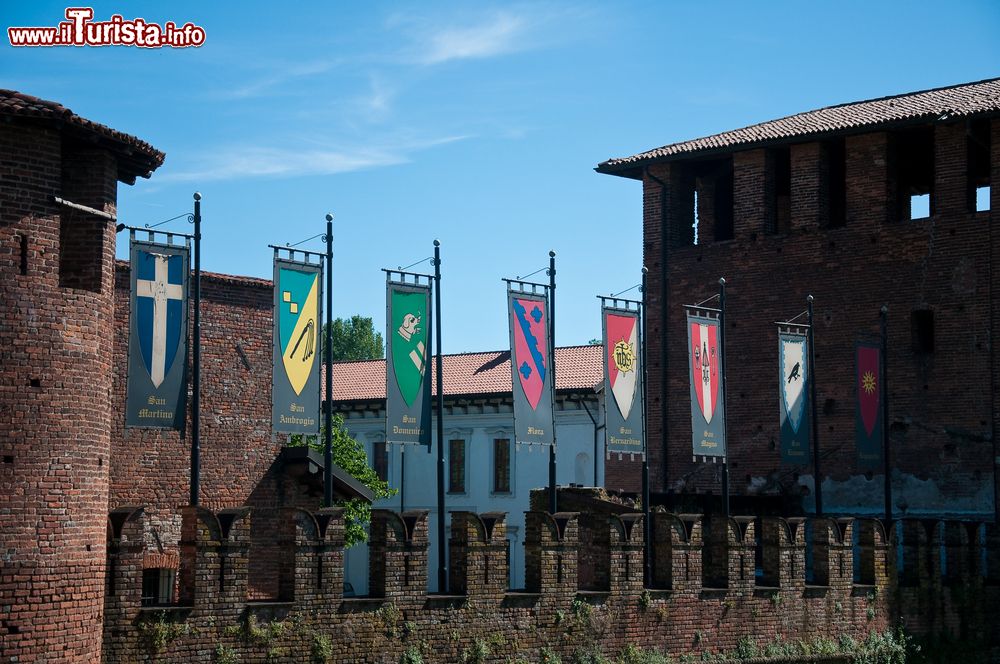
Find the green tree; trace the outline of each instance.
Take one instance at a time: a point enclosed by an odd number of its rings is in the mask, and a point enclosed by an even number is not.
[[[332,323],[333,338],[332,347],[333,351],[332,356],[332,361],[352,361],[376,359],[384,358],[384,342],[382,334],[374,330],[372,318],[355,315],[348,319],[337,318]],[[324,325],[322,344],[326,343],[326,325]],[[326,348],[324,347],[324,361],[326,357]]]
[[[381,480],[368,463],[367,456],[362,445],[347,433],[342,415],[334,414],[333,421],[332,450],[334,463],[342,468],[372,491],[376,500],[391,497],[397,493],[397,489],[390,489],[387,483]],[[371,505],[358,497],[345,501],[338,501],[338,506],[345,508],[345,538],[347,547],[367,540],[365,527],[370,521]],[[309,446],[319,452],[324,452],[324,434],[321,430],[320,436],[309,441]],[[303,436],[293,435],[291,445],[304,445]]]

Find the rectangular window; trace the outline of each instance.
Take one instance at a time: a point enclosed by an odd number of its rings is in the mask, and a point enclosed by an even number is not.
[[[373,468],[380,480],[388,482],[388,459],[387,446],[386,442],[382,441],[373,443]]]
[[[176,575],[176,571],[172,569],[160,568],[143,568],[141,606],[149,606],[168,605],[174,603],[174,591]]]
[[[967,171],[970,211],[981,212],[990,210],[990,173],[991,133],[989,120],[978,120],[970,123],[967,135]]]
[[[934,170],[934,131],[932,127],[910,130],[896,134],[894,142],[894,159],[898,190],[898,202],[901,208],[900,218],[907,220],[915,220],[931,217],[935,212],[935,202],[933,194]]]
[[[768,232],[772,234],[785,234],[789,232],[791,227],[791,160],[789,148],[780,148],[771,150],[770,166],[773,170],[772,176],[772,186],[769,216],[769,225]]]
[[[508,439],[494,439],[493,493],[511,493],[511,470],[510,443]]]
[[[844,139],[840,139],[824,143],[826,164],[828,216],[826,222],[829,229],[846,226],[846,151]]]
[[[910,219],[921,219],[930,217],[930,194],[914,194],[910,196]]]
[[[466,489],[465,464],[465,440],[449,440],[449,493],[464,493]]]

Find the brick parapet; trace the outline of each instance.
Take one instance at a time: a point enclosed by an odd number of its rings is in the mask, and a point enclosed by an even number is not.
[[[449,592],[468,596],[469,600],[486,604],[500,604],[507,589],[508,572],[506,527],[506,514],[497,512],[479,514],[466,511],[453,511],[449,547]]]
[[[675,514],[657,511],[652,513],[653,523],[653,575],[655,588],[669,589],[677,593],[700,593],[702,586],[702,553],[703,545],[702,516],[694,514]]]
[[[760,520],[762,525],[761,540],[763,551],[762,561],[763,565],[762,585],[802,592],[805,584],[806,544],[805,535],[805,519],[800,517],[783,518],[779,517],[764,517]]]
[[[644,559],[643,514],[634,514],[612,515],[607,517],[610,531],[609,552],[609,590],[614,595],[635,595],[641,593],[644,587]]]
[[[371,596],[401,601],[415,601],[426,592],[428,539],[427,532],[427,510],[411,511],[400,513],[375,508],[371,513],[371,523],[369,543],[369,587]]]
[[[377,562],[396,572],[394,586],[382,597],[348,599],[321,590],[343,582],[317,572],[317,554],[326,548],[343,551],[342,514],[337,510],[319,512],[287,511],[287,543],[295,547],[295,596],[280,604],[247,601],[249,514],[184,508],[184,541],[193,543],[194,557],[182,559],[182,569],[202,587],[187,607],[140,609],[135,588],[141,587],[143,511],[118,512],[118,529],[108,528],[109,557],[121,583],[134,586],[117,595],[121,610],[109,611],[105,634],[106,661],[128,661],[150,657],[149,625],[164,617],[175,628],[155,655],[163,661],[212,662],[220,645],[246,662],[312,658],[319,635],[327,639],[336,661],[396,661],[409,647],[421,650],[426,661],[458,661],[480,643],[489,643],[486,661],[499,662],[518,657],[535,658],[543,647],[566,659],[595,644],[611,657],[627,645],[660,648],[675,655],[734,650],[742,638],[759,642],[851,636],[859,639],[886,628],[902,615],[915,633],[953,633],[966,624],[978,635],[990,623],[986,610],[1000,602],[1000,587],[972,574],[963,589],[925,576],[918,585],[884,593],[881,584],[853,583],[850,558],[843,558],[846,573],[820,588],[802,586],[792,561],[805,544],[806,522],[761,518],[764,559],[779,549],[779,576],[784,580],[776,587],[758,587],[737,576],[752,570],[755,518],[743,517],[721,522],[731,573],[728,588],[701,592],[700,565],[688,565],[684,553],[700,563],[702,549],[701,516],[654,512],[657,567],[670,552],[687,576],[673,580],[671,591],[641,593],[642,518],[636,514],[604,516],[610,532],[611,588],[605,601],[593,593],[579,594],[574,559],[580,542],[578,513],[527,513],[528,541],[538,560],[536,594],[506,593],[486,584],[478,560],[504,537],[502,515],[495,515],[491,533],[482,514],[454,514],[451,544],[464,547],[475,574],[464,597],[442,597],[426,594],[426,557],[415,559],[411,575],[423,580],[420,588],[398,583],[399,559],[409,546],[426,541],[425,514],[376,511],[372,529],[386,554]],[[816,558],[831,561],[850,551],[853,527],[858,529],[862,551],[869,536],[875,551],[885,550],[881,522],[810,519]],[[945,536],[941,570],[980,549],[961,533],[984,532],[979,528],[951,522],[929,528]],[[227,585],[243,594],[218,589],[221,548],[230,547],[227,565]],[[927,523],[903,521],[898,529],[928,533]],[[640,568],[625,581],[626,559]],[[561,582],[556,568],[561,554],[564,567]],[[884,568],[877,553],[872,566]]]
[[[525,513],[525,576],[526,590],[556,597],[575,595],[578,588],[579,514],[574,512],[558,512],[554,514],[532,511]]]
[[[187,506],[180,508],[182,525],[180,542],[179,599],[181,604],[199,607],[202,612],[222,618],[235,617],[238,605],[246,601],[249,575],[248,565],[250,542],[250,508],[225,509],[215,513],[204,508]]]

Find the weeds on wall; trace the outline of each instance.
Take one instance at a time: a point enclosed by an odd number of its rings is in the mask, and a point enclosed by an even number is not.
[[[190,633],[190,626],[186,623],[173,622],[167,619],[166,612],[158,612],[156,618],[143,620],[138,623],[139,638],[145,649],[151,654],[161,653],[173,640]]]

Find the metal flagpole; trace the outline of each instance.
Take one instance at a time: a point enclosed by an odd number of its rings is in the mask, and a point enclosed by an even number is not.
[[[880,310],[881,351],[879,384],[881,392],[882,414],[882,426],[884,471],[885,517],[887,524],[892,518],[892,497],[889,423],[888,419],[889,411],[887,381],[887,361],[888,357],[887,348],[887,319],[888,309],[887,305],[883,305]]]
[[[652,587],[652,554],[651,537],[652,531],[650,503],[649,468],[647,446],[646,398],[647,392],[646,343],[647,323],[646,309],[647,295],[647,279],[648,269],[643,265],[642,270],[640,317],[641,315],[639,352],[642,371],[642,390],[640,395],[642,411],[643,443],[642,470],[642,496],[644,535],[644,587]]]
[[[326,221],[326,233],[323,239],[326,243],[326,330],[325,341],[326,345],[325,362],[325,390],[326,394],[324,464],[324,507],[333,507],[332,469],[333,461],[332,444],[333,430],[332,405],[333,339],[332,316],[333,312],[332,301],[332,261],[333,243],[332,226],[333,214],[327,213],[325,217]]]
[[[726,304],[726,282],[725,278],[719,278],[720,317],[719,331],[719,341],[721,349],[720,356],[721,389],[723,402],[728,410],[726,368],[725,326]],[[722,504],[724,517],[728,518],[730,514],[728,461],[729,451],[728,426],[728,411],[723,421],[723,433],[725,444],[725,453],[723,457],[722,474]]]
[[[201,213],[200,203],[202,194],[196,191],[193,195],[194,201],[194,212],[193,216],[194,230],[194,296],[193,363],[192,434],[191,449],[190,486],[190,505],[199,506],[200,474],[200,340],[201,336],[200,317],[200,273]]]
[[[550,263],[548,272],[549,276],[549,334],[550,356],[550,371],[553,400],[552,406],[553,420],[552,443],[550,447],[549,462],[549,511],[553,514],[557,512],[556,472],[557,468],[556,463],[555,394],[555,379],[556,375],[555,368],[555,296],[556,282],[555,251],[549,251]]]
[[[437,470],[437,495],[438,529],[437,538],[438,552],[438,590],[441,594],[447,592],[447,569],[445,539],[445,460],[443,418],[443,402],[444,398],[442,345],[441,336],[441,275],[440,240],[434,239],[434,258],[435,334],[437,393],[436,409],[437,421],[437,445],[438,449]]]
[[[820,471],[820,454],[818,434],[817,404],[815,362],[815,340],[814,329],[813,295],[807,295],[809,358],[808,378],[810,385],[810,413],[812,434],[815,496],[816,515],[821,517],[823,513],[822,496],[822,477]]]

